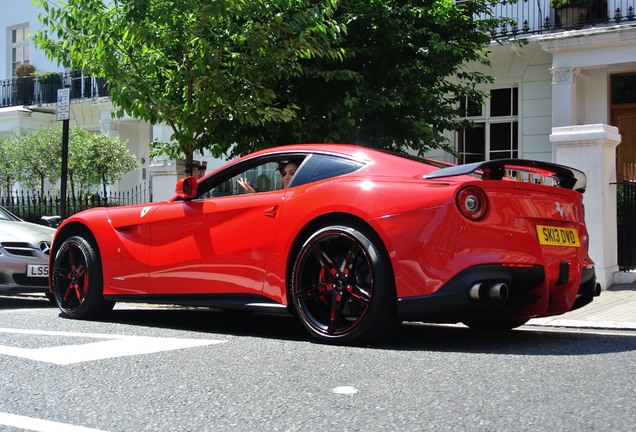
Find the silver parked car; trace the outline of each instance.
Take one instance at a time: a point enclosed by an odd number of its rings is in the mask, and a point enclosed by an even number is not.
[[[48,279],[49,265],[48,261],[51,242],[56,230],[52,228],[23,221],[4,208],[0,206],[0,294],[38,292],[48,293]]]

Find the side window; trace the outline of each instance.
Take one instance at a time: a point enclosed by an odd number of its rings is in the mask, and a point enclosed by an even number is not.
[[[335,177],[355,171],[363,167],[363,163],[338,156],[318,154],[309,155],[303,154],[284,154],[269,157],[264,161],[247,161],[239,166],[235,166],[222,173],[206,179],[199,183],[199,199],[223,197],[242,195],[248,192],[238,183],[245,179],[255,192],[266,192],[284,189],[284,181],[288,188]],[[290,164],[298,168],[290,179],[289,175],[283,176],[285,169],[289,168]]]
[[[219,183],[214,185],[208,190],[200,194],[198,198],[207,198],[240,195],[245,193],[243,188],[239,185],[239,179],[247,179],[250,185],[255,188],[257,192],[265,192],[275,190],[281,188],[281,177],[278,170],[280,165],[275,162],[269,162],[245,170],[238,173],[227,179],[219,179]]]
[[[322,180],[353,172],[361,168],[364,164],[360,162],[335,156],[314,154],[302,166],[302,168],[294,177],[290,186],[294,186]]]

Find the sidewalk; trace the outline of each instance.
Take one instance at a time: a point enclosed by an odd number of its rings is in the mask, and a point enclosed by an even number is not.
[[[604,291],[589,304],[579,309],[554,317],[532,319],[525,325],[539,326],[589,328],[629,330],[636,330],[636,284],[628,284],[626,285],[615,285]]]

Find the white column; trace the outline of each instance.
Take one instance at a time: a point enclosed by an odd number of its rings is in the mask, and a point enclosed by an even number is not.
[[[152,200],[155,202],[168,200],[175,195],[175,188],[177,180],[185,176],[185,161],[180,159],[179,160],[171,159],[161,159],[151,161],[149,168],[152,186]]]
[[[580,70],[573,68],[551,68],[552,78],[552,127],[559,127],[577,124],[577,108],[576,77]]]
[[[185,161],[181,160],[169,159],[168,156],[163,155],[154,158],[150,161],[149,172],[151,179],[151,185],[153,197],[153,201],[165,201],[175,195],[175,186],[178,179],[185,176]],[[153,125],[152,132],[152,139],[161,142],[171,142],[170,138],[173,132],[171,128],[165,124]]]
[[[172,128],[165,124],[157,124],[152,126],[152,136],[153,140],[161,142],[171,142],[171,136],[173,132]]]
[[[102,111],[101,116],[101,130],[103,134],[110,138],[119,138],[119,131],[120,121],[112,118],[110,111]]]
[[[550,138],[555,154],[555,163],[577,168],[587,175],[587,189],[584,196],[586,223],[590,238],[590,246],[589,255],[595,263],[597,279],[605,290],[614,284],[614,273],[618,273],[617,248],[616,179],[616,147],[622,141],[617,127],[601,124],[587,125],[559,127],[553,128]]]

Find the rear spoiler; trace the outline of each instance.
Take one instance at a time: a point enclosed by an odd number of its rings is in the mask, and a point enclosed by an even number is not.
[[[437,170],[429,174],[423,176],[424,179],[434,179],[464,175],[468,175],[474,173],[481,174],[481,179],[486,180],[500,180],[505,177],[505,170],[516,171],[520,171],[552,178],[555,182],[555,186],[570,189],[583,193],[586,189],[586,185],[587,181],[586,176],[583,172],[576,169],[548,162],[519,159],[501,159],[454,166]]]

